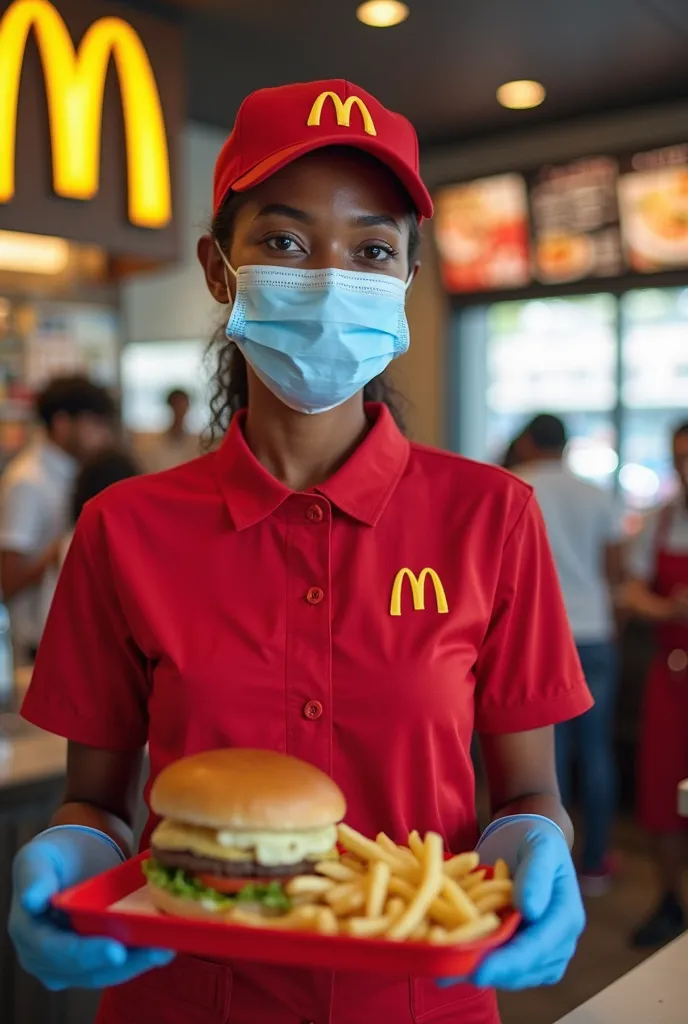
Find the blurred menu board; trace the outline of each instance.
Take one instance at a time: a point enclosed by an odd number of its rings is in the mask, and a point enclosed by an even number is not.
[[[547,166],[532,175],[530,193],[534,277],[542,283],[553,284],[578,281],[591,277],[619,275],[623,268],[617,197],[618,163],[616,159],[603,156],[583,159],[563,166]]]
[[[633,270],[643,273],[649,273],[688,266],[688,143],[634,155],[627,163],[619,182],[619,198],[622,234],[628,263]]]
[[[606,277],[618,277],[629,271],[646,274],[688,267],[688,143],[639,153],[629,157],[595,156],[556,166],[546,166],[525,177],[512,172],[443,188],[436,197],[435,231],[444,283],[450,294],[517,289],[536,281],[549,286]]]
[[[530,279],[529,237],[526,180],[519,174],[504,174],[442,189],[437,198],[436,238],[441,257],[442,273],[446,288],[454,293],[516,288],[526,285]]]

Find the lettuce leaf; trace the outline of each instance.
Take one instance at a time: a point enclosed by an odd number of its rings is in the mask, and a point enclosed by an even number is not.
[[[195,877],[180,869],[163,867],[153,857],[143,862],[142,869],[146,878],[156,886],[175,896],[211,903],[219,910],[228,909],[237,903],[247,903],[260,904],[273,911],[286,912],[292,907],[280,881],[271,882],[266,885],[248,882],[236,895],[227,895],[205,886]]]

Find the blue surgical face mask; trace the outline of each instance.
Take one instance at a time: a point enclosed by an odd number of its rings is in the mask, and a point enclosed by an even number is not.
[[[242,266],[235,272],[222,253],[226,268],[236,277],[236,294],[226,330],[227,336],[235,342],[258,377],[284,404],[302,413],[315,414],[335,408],[358,392],[409,347],[409,331],[405,313],[406,283],[377,273],[359,273],[335,269],[309,270],[270,266]]]

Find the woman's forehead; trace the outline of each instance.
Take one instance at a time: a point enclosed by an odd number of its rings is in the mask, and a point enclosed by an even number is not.
[[[388,213],[402,218],[413,210],[410,199],[394,174],[377,159],[353,148],[329,147],[308,154],[289,164],[247,193],[247,198],[254,210],[268,204],[283,204],[309,210],[338,208],[339,213],[349,209],[374,213]]]

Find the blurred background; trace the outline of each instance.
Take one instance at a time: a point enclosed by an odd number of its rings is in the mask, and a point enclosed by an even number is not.
[[[570,471],[610,493],[629,540],[640,530],[646,516],[676,493],[670,430],[688,416],[688,9],[685,0],[412,0],[397,2],[238,0],[110,3],[100,0],[17,1],[0,5],[0,472],[32,443],[36,428],[35,397],[56,378],[79,375],[106,389],[118,406],[116,433],[143,469],[161,468],[194,454],[208,421],[207,392],[212,365],[203,354],[223,315],[211,302],[195,258],[196,239],[209,222],[213,164],[245,94],[259,87],[319,78],[347,77],[411,119],[420,133],[422,170],[436,200],[436,220],[424,226],[423,268],[410,296],[411,350],[393,369],[410,405],[411,432],[417,440],[500,463],[511,440],[542,410],[562,417],[569,438],[565,456]],[[646,908],[650,869],[631,819],[642,680],[653,649],[646,627],[631,623],[623,626],[621,684],[616,736],[623,794],[618,841],[625,861],[615,893],[596,904],[578,963],[558,989],[504,1000],[504,1021],[551,1024],[641,959],[627,947],[626,932]],[[31,665],[21,664],[17,688],[7,655],[0,749],[0,918],[6,913],[12,851],[47,819],[60,791],[65,759],[61,742],[34,735],[11,712]],[[98,131],[64,101],[72,68],[60,66],[60,40],[76,47],[97,19],[115,14],[133,28],[136,42],[113,42],[116,59],[94,72],[94,96],[105,83]],[[88,1024],[91,1003],[79,995],[46,997],[16,968],[7,941],[0,937],[0,1021]],[[152,78],[136,71],[138,47],[147,54]]]

